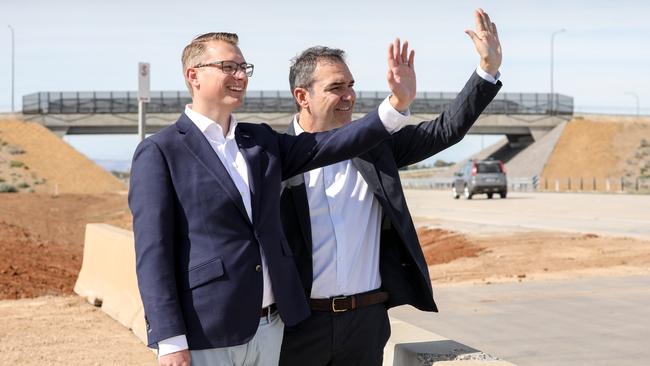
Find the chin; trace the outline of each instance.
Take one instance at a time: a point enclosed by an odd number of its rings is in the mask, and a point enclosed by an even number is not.
[[[230,96],[228,103],[229,104],[234,106],[237,107],[241,106],[243,104],[244,98],[243,96],[240,97]]]

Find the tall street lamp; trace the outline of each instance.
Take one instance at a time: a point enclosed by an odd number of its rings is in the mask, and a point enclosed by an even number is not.
[[[637,93],[633,92],[626,92],[623,94],[628,95],[629,95],[635,98],[636,100],[636,115],[637,117],[640,116],[640,99]]]
[[[11,34],[11,54],[12,58],[11,65],[11,112],[13,113],[15,112],[14,103],[14,87],[15,73],[14,69],[15,61],[15,49],[14,34],[14,30],[12,26],[8,25],[9,30],[10,28]]]
[[[551,105],[551,109],[552,115],[555,111],[556,107],[554,92],[554,39],[557,34],[562,33],[567,30],[563,28],[552,33],[551,37],[550,58],[550,89]]]

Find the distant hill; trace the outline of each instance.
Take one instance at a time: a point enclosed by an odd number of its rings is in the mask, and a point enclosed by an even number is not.
[[[650,119],[646,118],[595,116],[586,116],[582,118],[575,118],[567,124],[544,168],[542,178],[548,180],[549,186],[558,180],[560,190],[564,190],[568,184],[568,178],[572,180],[572,189],[575,190],[581,177],[585,186],[585,190],[593,190],[593,180],[596,179],[596,190],[601,191],[606,189],[605,182],[609,177],[612,190],[619,190],[621,178],[625,181],[627,185],[631,185],[639,178],[650,179]]]
[[[16,187],[20,192],[65,193],[77,193],[90,194],[124,191],[128,188],[119,180],[110,173],[86,157],[60,138],[38,123],[28,122],[12,119],[1,119],[0,124],[0,185]]]

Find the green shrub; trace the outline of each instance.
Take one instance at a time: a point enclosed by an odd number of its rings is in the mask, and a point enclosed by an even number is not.
[[[435,161],[434,166],[435,167],[446,167],[454,165],[454,163],[452,162],[447,162],[439,159]]]
[[[17,161],[14,160],[10,161],[10,167],[12,168],[16,168],[23,167],[24,165],[24,163],[20,161]]]
[[[21,182],[17,184],[17,187],[22,189],[27,188],[31,187],[30,186],[28,183],[24,182]]]
[[[0,193],[14,193],[18,192],[18,189],[15,187],[11,185],[4,183],[0,183]]]

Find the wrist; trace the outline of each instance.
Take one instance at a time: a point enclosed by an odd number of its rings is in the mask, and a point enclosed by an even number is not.
[[[485,60],[481,60],[480,65],[481,69],[494,77],[496,77],[498,70],[498,66],[491,64]]]
[[[410,104],[405,102],[401,100],[393,94],[388,98],[390,103],[394,109],[401,113],[407,111]]]

